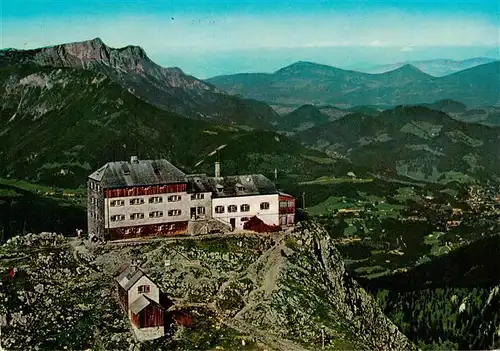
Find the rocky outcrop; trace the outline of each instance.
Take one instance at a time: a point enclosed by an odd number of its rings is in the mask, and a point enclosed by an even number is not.
[[[168,249],[157,248],[150,252],[143,248],[142,261],[154,279],[167,291],[185,304],[204,304],[214,309],[227,325],[265,341],[277,349],[319,349],[323,335],[327,346],[334,348],[385,350],[409,350],[415,347],[382,312],[372,296],[363,290],[347,273],[340,255],[329,236],[321,226],[309,221],[298,226],[293,234],[278,233],[267,236],[251,235],[243,237],[199,241],[174,244]],[[159,263],[168,260],[167,267]]]
[[[193,319],[194,325],[188,330],[181,329],[174,332],[171,339],[147,342],[148,349],[159,349],[163,347],[186,349],[242,348],[249,343],[262,350],[317,350],[324,344],[329,349],[384,350],[409,350],[415,347],[383,314],[373,298],[367,293],[347,274],[341,258],[328,234],[314,222],[307,221],[297,227],[294,233],[286,232],[257,235],[248,232],[237,235],[222,234],[216,238],[172,238],[131,246],[108,245],[95,247],[83,245],[77,240],[68,241],[64,238],[48,235],[17,238],[0,248],[0,254],[7,249],[23,257],[20,261],[22,274],[14,283],[6,282],[8,288],[2,297],[8,297],[0,307],[10,309],[9,326],[5,330],[10,345],[21,343],[26,349],[47,345],[43,336],[60,333],[49,341],[61,348],[91,345],[123,346],[130,342],[125,322],[117,303],[111,300],[112,290],[109,282],[131,262],[140,265],[147,273],[174,302],[174,309],[184,311]],[[60,322],[71,327],[71,340],[65,337]],[[224,332],[232,342],[212,338]],[[77,324],[80,318],[87,318],[87,325]],[[20,282],[30,282],[21,288]],[[20,302],[18,294],[26,297]],[[30,339],[20,340],[26,334]],[[12,323],[12,313],[17,313]],[[0,263],[7,262],[0,257]]]
[[[415,347],[383,313],[371,295],[364,291],[347,273],[340,255],[327,233],[313,221],[299,226],[293,236],[286,236],[251,265],[243,278],[249,279],[253,284],[253,289],[239,287],[238,293],[233,292],[233,296],[243,296],[239,311],[231,313],[236,324],[249,325],[262,333],[271,332],[282,338],[289,339],[305,347],[314,348],[318,346],[318,338],[323,333],[333,347],[348,347],[354,349],[387,350],[408,350]]]
[[[314,222],[305,222],[304,228],[301,233],[302,239],[307,241],[311,240],[316,258],[321,266],[324,276],[331,288],[329,291],[334,302],[343,316],[352,323],[358,335],[373,349],[402,350],[412,349],[413,345],[383,313],[372,296],[365,291],[346,271],[343,260],[330,237],[323,228]]]
[[[141,47],[137,46],[129,46],[121,48],[112,48],[107,46],[99,37],[92,40],[66,44],[56,46],[37,50],[33,58],[36,63],[42,66],[78,68],[93,70],[103,70],[117,78],[124,75],[138,75],[144,78],[152,80],[153,79],[164,88],[180,88],[186,90],[208,91],[222,93],[220,90],[202,81],[187,75],[179,68],[175,67],[171,68],[163,68],[152,61]]]

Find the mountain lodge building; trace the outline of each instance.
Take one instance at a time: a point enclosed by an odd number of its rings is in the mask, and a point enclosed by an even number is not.
[[[215,220],[222,223],[233,230],[242,230],[245,222],[255,215],[268,225],[292,226],[294,224],[295,200],[291,195],[280,193],[273,182],[261,174],[229,176],[224,177],[220,176],[220,163],[216,162],[214,178],[203,174],[193,174],[187,175],[166,160],[140,160],[134,155],[129,162],[110,162],[93,172],[88,179],[88,232],[90,236],[96,236],[105,240],[116,240],[140,237],[181,235],[187,233],[189,221],[204,221]]]

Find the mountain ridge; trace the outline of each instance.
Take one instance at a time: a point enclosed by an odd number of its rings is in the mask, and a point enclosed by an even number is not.
[[[378,74],[372,74],[349,70],[308,62],[299,62],[269,74],[228,75],[210,78],[207,81],[230,94],[256,99],[274,105],[285,105],[297,107],[305,104],[322,105],[330,104],[343,108],[359,105],[400,105],[430,103],[445,99],[457,100],[471,107],[494,105],[500,105],[500,61],[494,61],[442,77],[434,77],[425,73],[411,65],[405,65],[392,71]]]
[[[475,57],[463,60],[442,59],[420,60],[414,60],[394,63],[392,64],[380,64],[367,69],[359,68],[357,70],[368,73],[381,73],[393,70],[405,64],[412,64],[424,72],[436,77],[440,77],[454,73],[464,69],[470,68],[482,64],[496,61],[497,59],[486,57]]]
[[[0,67],[6,67],[14,65],[33,65],[41,67],[82,69],[102,73],[115,81],[141,99],[164,110],[174,112],[190,118],[210,120],[232,124],[240,124],[273,129],[272,123],[278,117],[277,113],[264,103],[247,99],[241,99],[228,95],[213,85],[186,74],[179,67],[167,68],[161,67],[150,59],[141,47],[131,45],[117,49],[109,47],[99,37],[95,39],[28,50],[5,50],[0,53]]]
[[[336,120],[321,124],[300,132],[297,135],[306,145],[339,157],[347,158],[355,165],[362,165],[372,169],[376,173],[392,176],[401,176],[428,182],[443,183],[458,179],[467,183],[473,183],[490,179],[500,179],[500,170],[498,166],[500,159],[500,128],[477,124],[472,124],[456,120],[445,113],[420,106],[400,106],[393,109],[384,111],[376,116],[367,116],[359,113],[348,115]]]

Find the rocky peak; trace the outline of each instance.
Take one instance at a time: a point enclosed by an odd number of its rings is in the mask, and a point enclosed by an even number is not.
[[[127,71],[143,70],[145,65],[155,65],[147,56],[145,52],[141,47],[135,46],[129,46],[121,48],[112,48],[108,46],[99,38],[95,38],[90,40],[59,45],[38,49],[33,60],[38,64],[47,66],[81,68],[88,69],[97,65],[103,65]]]

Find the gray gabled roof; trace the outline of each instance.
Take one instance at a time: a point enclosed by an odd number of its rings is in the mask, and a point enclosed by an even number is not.
[[[163,158],[158,160],[138,160],[135,162],[119,161],[121,162],[110,162],[98,169],[89,176],[90,179],[100,182],[100,186],[104,188],[117,188],[135,186],[139,186],[156,185],[172,183],[179,183],[186,182],[186,177],[184,173],[168,161]]]
[[[151,304],[155,305],[163,309],[163,307],[159,304],[154,301],[147,296],[145,295],[140,295],[138,298],[131,303],[129,308],[132,313],[137,314],[145,308]]]
[[[205,175],[196,174],[198,175],[188,175],[186,176],[189,182],[189,192],[212,192],[212,198],[226,197],[245,196],[253,195],[274,194],[278,193],[274,183],[262,174],[241,175],[220,177],[208,177]]]
[[[145,275],[145,273],[140,269],[136,267],[132,266],[130,266],[117,277],[116,280],[121,287],[126,291],[128,291],[141,277]]]
[[[131,303],[129,308],[132,313],[137,314],[141,311],[151,303],[149,299],[147,299],[144,295],[140,295],[136,300]]]

